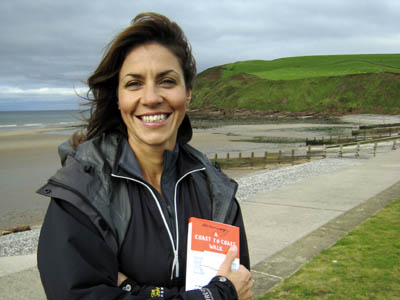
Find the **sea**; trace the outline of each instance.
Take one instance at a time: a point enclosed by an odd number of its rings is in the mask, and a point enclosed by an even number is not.
[[[47,128],[72,127],[78,126],[83,123],[82,118],[78,110],[46,110],[44,111],[0,111],[0,131],[35,129]]]

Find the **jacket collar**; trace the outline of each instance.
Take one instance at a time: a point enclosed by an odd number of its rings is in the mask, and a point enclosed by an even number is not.
[[[163,177],[178,178],[189,172],[200,168],[204,168],[204,165],[186,150],[187,149],[178,144],[175,147],[172,151],[166,149],[163,154],[163,159],[164,163],[163,168]],[[127,139],[122,137],[117,153],[113,170],[113,174],[128,176],[144,181],[143,175],[135,154],[132,150]]]

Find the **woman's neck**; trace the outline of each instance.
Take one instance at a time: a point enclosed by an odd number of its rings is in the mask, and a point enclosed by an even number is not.
[[[164,161],[163,157],[165,149],[162,147],[142,147],[129,140],[130,147],[134,152],[142,173],[142,175],[147,182],[157,189],[161,195],[161,179],[163,168]]]

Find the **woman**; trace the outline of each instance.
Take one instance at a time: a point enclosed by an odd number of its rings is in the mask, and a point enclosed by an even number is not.
[[[205,157],[187,144],[193,133],[186,112],[186,106],[190,100],[193,80],[196,72],[195,62],[185,37],[178,25],[161,15],[149,13],[138,15],[130,26],[118,35],[110,45],[101,63],[88,81],[91,94],[91,113],[84,136],[75,137],[75,146],[67,143],[59,148],[63,166],[38,192],[52,198],[41,231],[38,253],[38,266],[45,291],[48,299],[216,299],[252,299],[247,243],[240,209],[234,197],[237,185],[213,167]],[[230,267],[238,249],[230,249],[215,278],[206,286],[198,290],[184,291],[188,218],[193,216],[233,224],[240,227],[240,253],[242,266],[239,271],[232,272]]]

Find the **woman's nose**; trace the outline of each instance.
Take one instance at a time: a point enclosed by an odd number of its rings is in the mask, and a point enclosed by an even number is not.
[[[147,85],[144,89],[144,91],[142,99],[142,103],[146,105],[156,105],[162,102],[162,98],[156,86],[154,85]]]

